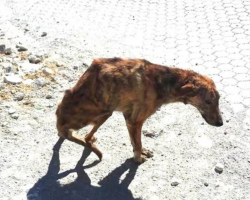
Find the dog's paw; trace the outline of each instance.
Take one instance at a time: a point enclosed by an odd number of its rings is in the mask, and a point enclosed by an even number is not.
[[[146,156],[146,158],[149,158],[153,157],[153,152],[144,148],[142,150],[142,155]]]
[[[147,158],[145,156],[141,156],[141,158],[134,158],[135,163],[140,164],[141,164],[147,161]]]

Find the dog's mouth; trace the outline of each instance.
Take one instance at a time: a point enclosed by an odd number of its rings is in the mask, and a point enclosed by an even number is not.
[[[204,118],[207,123],[213,126],[219,127],[223,125],[223,122],[221,118],[220,118],[217,120],[208,120],[208,119],[205,114],[201,114],[203,118]]]

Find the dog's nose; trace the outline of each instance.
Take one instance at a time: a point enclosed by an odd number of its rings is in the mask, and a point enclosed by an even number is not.
[[[219,127],[223,125],[223,121],[221,119],[220,121],[216,121],[215,126]]]

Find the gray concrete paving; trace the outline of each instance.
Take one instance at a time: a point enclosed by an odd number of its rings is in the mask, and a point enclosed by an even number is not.
[[[168,65],[177,65],[178,67],[194,69],[212,76],[215,80],[224,97],[231,102],[234,108],[241,111],[245,110],[244,106],[250,106],[250,80],[249,73],[250,38],[249,1],[221,1],[217,0],[209,1],[167,1],[163,0],[157,1],[141,1],[137,0],[129,1],[47,1],[22,0],[24,1],[2,1],[1,11],[1,30],[5,32],[5,37],[25,44],[37,51],[55,51],[75,60],[91,60],[96,57],[111,57],[115,56],[145,58],[151,61]],[[42,32],[47,32],[47,37],[41,37]]]
[[[62,0],[0,0],[0,43],[21,43],[28,47],[31,52],[54,52],[60,55],[70,67],[84,63],[89,64],[93,58],[102,57],[121,57],[144,58],[152,62],[167,65],[173,65],[186,69],[192,69],[213,78],[221,95],[221,109],[224,113],[225,129],[235,133],[230,140],[238,137],[242,139],[238,142],[244,150],[245,160],[249,159],[244,167],[250,168],[249,162],[250,140],[250,0],[244,0],[150,0],[146,1],[138,0],[92,0],[86,1],[76,0],[72,1]],[[125,185],[119,186],[121,191],[120,199],[131,199],[135,198],[148,199],[236,199],[242,200],[250,198],[248,191],[250,187],[245,184],[250,182],[249,177],[241,176],[244,180],[242,188],[234,182],[233,189],[229,187],[224,191],[208,192],[210,196],[198,196],[199,191],[194,188],[174,190],[162,187],[163,178],[169,178],[166,171],[161,177],[156,171],[158,163],[157,162],[151,178],[157,177],[159,181],[154,182],[154,187],[141,188],[139,185],[141,181],[146,182],[142,174],[148,170],[142,167],[142,172],[133,167],[130,183],[134,177],[134,183],[128,188],[129,183],[125,182]],[[87,199],[102,199],[102,195],[107,195],[108,199],[118,199],[119,195],[114,197],[108,193],[113,191],[108,185],[116,188],[116,182],[104,181],[102,183],[103,187],[92,185],[87,186],[82,190],[93,192]],[[27,195],[27,186],[19,195],[15,194],[15,199],[52,199],[46,191],[44,196],[37,196]],[[55,180],[43,178],[45,184],[66,195],[71,192],[71,187],[66,187],[66,191],[58,186]],[[131,164],[126,162],[114,169],[113,174],[118,174],[127,170]],[[82,185],[74,181],[74,191],[79,191]],[[75,192],[75,197],[67,199],[86,199]],[[10,191],[5,194],[3,199],[11,199]],[[135,178],[133,173],[137,170],[139,178]],[[41,36],[44,31],[48,34],[43,37]],[[155,118],[153,122],[157,123],[159,119]],[[245,171],[248,169],[244,168],[238,171]],[[33,176],[41,178],[41,174]],[[161,191],[157,195],[157,188]],[[175,113],[171,113],[175,119]],[[200,194],[206,194],[203,190]],[[151,191],[155,195],[150,195]]]

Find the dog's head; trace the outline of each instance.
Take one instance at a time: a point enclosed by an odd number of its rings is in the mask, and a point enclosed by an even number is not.
[[[180,90],[183,101],[186,104],[190,104],[197,108],[207,123],[214,126],[218,126],[218,127],[223,125],[223,122],[221,114],[219,108],[219,100],[220,96],[213,81],[209,78],[208,77],[197,74],[195,74],[195,75],[188,78],[183,85]]]

